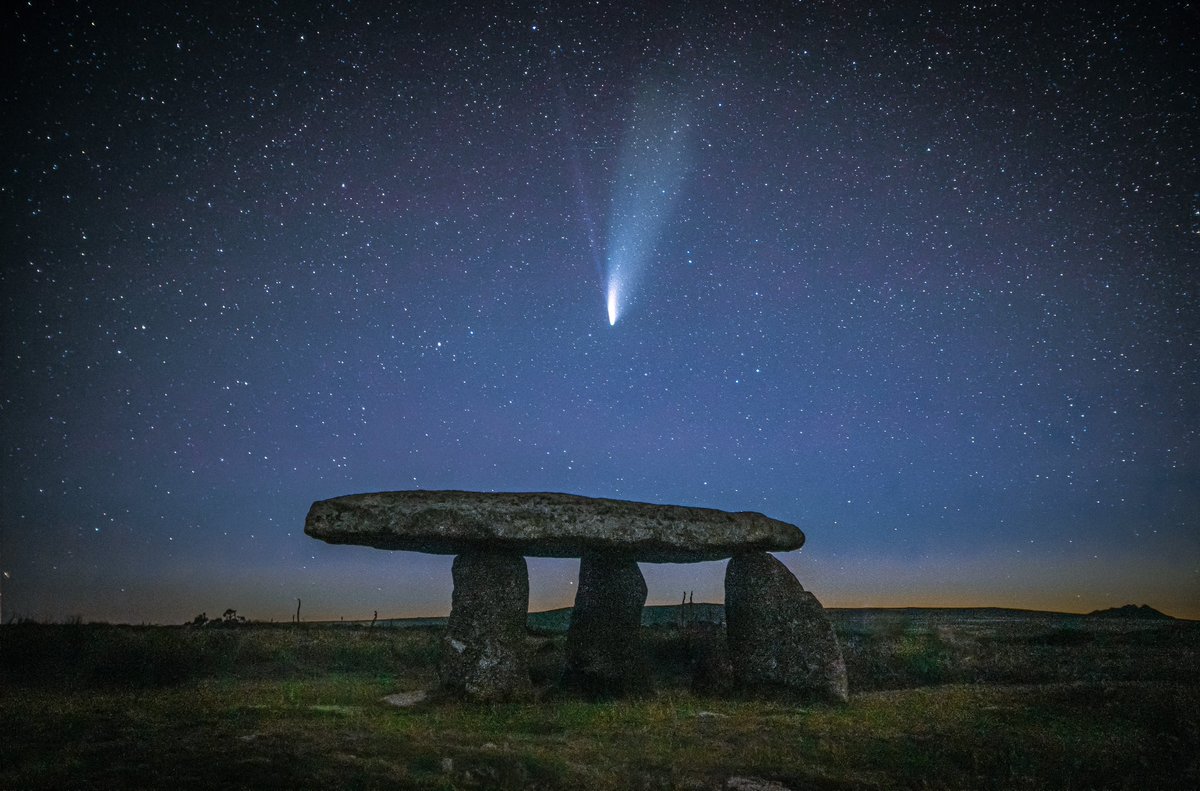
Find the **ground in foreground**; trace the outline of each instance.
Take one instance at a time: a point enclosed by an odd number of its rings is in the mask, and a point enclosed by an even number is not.
[[[691,629],[647,629],[647,655],[660,691],[637,701],[589,702],[549,694],[537,703],[483,707],[444,703],[400,710],[380,702],[388,694],[431,685],[439,631],[241,626],[222,630],[27,625],[0,629],[0,731],[0,788],[131,787],[675,788],[718,789],[750,777],[792,788],[1191,788],[1200,786],[1200,687],[1194,679],[1200,623],[1131,624],[1029,616],[983,618],[942,613],[935,617],[840,613],[838,630],[847,652],[853,696],[847,707],[737,701],[696,693],[689,687],[692,658],[704,635]],[[561,636],[530,636],[538,677],[551,680],[561,656]]]

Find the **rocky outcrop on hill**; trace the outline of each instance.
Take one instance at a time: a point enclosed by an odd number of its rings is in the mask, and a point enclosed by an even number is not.
[[[1167,615],[1145,604],[1139,605],[1128,604],[1123,606],[1092,611],[1087,617],[1159,620],[1175,620],[1172,616]]]

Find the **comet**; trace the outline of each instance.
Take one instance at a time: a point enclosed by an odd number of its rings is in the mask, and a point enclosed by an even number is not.
[[[662,231],[682,189],[690,126],[683,101],[662,85],[654,85],[641,92],[635,99],[619,152],[617,180],[612,198],[605,263],[605,287],[607,314],[611,327],[627,311],[652,257]]]

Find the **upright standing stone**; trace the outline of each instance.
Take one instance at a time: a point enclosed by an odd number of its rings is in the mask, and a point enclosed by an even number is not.
[[[567,638],[567,661],[563,683],[593,696],[606,697],[627,694],[640,686],[645,676],[641,663],[639,644],[642,611],[647,597],[647,586],[636,561],[627,555],[608,552],[588,552],[581,557],[578,587]]]
[[[457,555],[452,566],[453,582],[452,607],[443,643],[439,673],[443,690],[479,701],[502,701],[522,698],[530,692],[530,685],[524,645],[528,599],[528,574],[525,558],[513,553],[474,550]]]
[[[806,591],[784,564],[767,553],[749,553],[733,556],[727,567],[725,582],[727,633],[729,653],[737,683],[749,692],[788,692],[798,696],[844,702],[848,700],[847,676],[843,656],[831,623],[815,595]]]

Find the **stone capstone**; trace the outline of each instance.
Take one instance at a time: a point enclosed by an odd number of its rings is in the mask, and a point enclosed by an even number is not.
[[[454,491],[398,491],[344,496],[313,503],[306,519],[305,534],[335,544],[358,544],[384,549],[456,554],[481,549],[544,557],[580,557],[589,552],[617,552],[639,562],[691,562],[722,559],[740,553],[795,550],[804,544],[804,535],[796,526],[753,512],[728,512],[711,509],[630,502],[554,493],[489,493]]]
[[[805,589],[784,564],[768,553],[742,553],[733,557],[727,567],[725,581],[727,638],[730,659],[737,684],[746,691],[770,693],[786,692],[799,697],[844,702],[848,700],[847,674],[843,656],[831,623],[817,598]]]
[[[478,701],[504,701],[525,698],[531,691],[525,648],[526,614],[528,603],[528,578],[526,560],[517,554],[476,550],[464,553],[455,558],[452,569],[453,580],[452,607],[442,644],[439,674],[443,691]]]
[[[592,697],[608,697],[628,694],[641,686],[645,679],[639,640],[643,607],[647,596],[647,586],[636,561],[623,554],[589,552],[581,557],[578,586],[566,642],[567,656],[562,685],[577,689]]]

